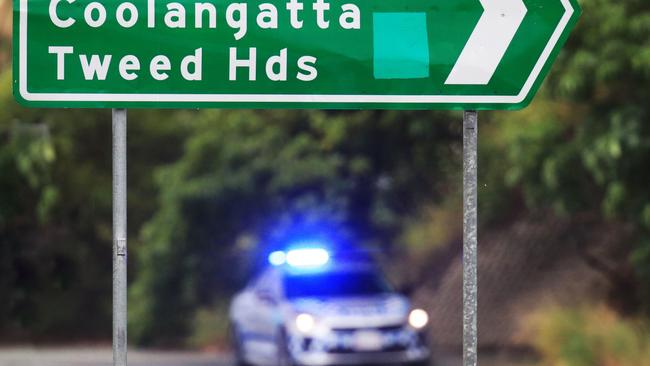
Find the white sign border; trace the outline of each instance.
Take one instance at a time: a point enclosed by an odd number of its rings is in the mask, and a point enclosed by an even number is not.
[[[20,48],[19,53],[19,93],[26,101],[39,102],[130,102],[210,103],[323,103],[344,104],[357,103],[380,104],[384,103],[421,104],[487,103],[496,104],[517,104],[523,102],[526,98],[560,38],[575,11],[569,0],[560,0],[566,10],[519,94],[512,96],[493,96],[477,95],[469,96],[433,95],[429,96],[421,95],[329,95],[307,94],[160,94],[96,93],[32,93],[27,90],[27,6],[28,0],[20,0],[19,35]]]

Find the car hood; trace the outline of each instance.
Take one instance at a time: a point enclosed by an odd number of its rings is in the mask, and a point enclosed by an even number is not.
[[[291,307],[294,313],[307,313],[312,315],[320,322],[336,328],[381,327],[401,324],[405,323],[410,307],[409,301],[403,296],[395,294],[388,294],[376,296],[317,299],[309,298],[297,299],[291,302]]]

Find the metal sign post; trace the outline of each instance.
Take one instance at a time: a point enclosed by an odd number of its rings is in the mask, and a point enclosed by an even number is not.
[[[463,119],[463,199],[464,203],[463,236],[463,366],[477,366],[477,344],[478,340],[477,333],[477,139],[478,131],[476,111],[465,111]]]
[[[113,366],[127,366],[127,238],[126,229],[127,207],[127,163],[126,141],[127,131],[126,127],[127,119],[127,113],[125,109],[112,109],[112,129],[113,143],[112,147],[113,159]]]

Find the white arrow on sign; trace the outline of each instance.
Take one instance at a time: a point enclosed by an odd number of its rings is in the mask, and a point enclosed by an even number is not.
[[[487,85],[491,79],[527,13],[527,9],[522,0],[480,0],[484,12],[447,79],[445,85]]]

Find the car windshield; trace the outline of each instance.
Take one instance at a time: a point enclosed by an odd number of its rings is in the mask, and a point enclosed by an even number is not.
[[[376,295],[391,292],[391,287],[381,275],[373,271],[344,271],[342,272],[328,272],[308,274],[287,274],[284,279],[284,285],[287,298],[291,299],[312,297],[319,298],[360,296]]]

